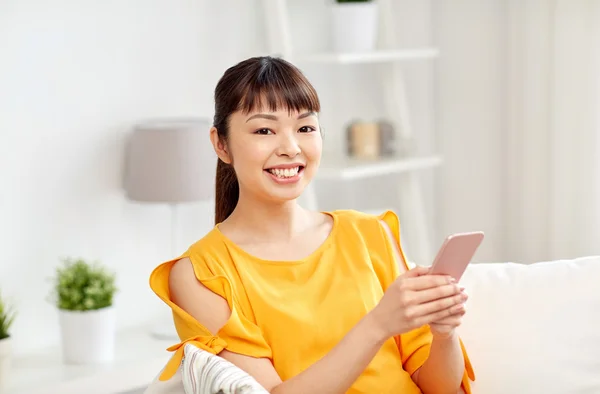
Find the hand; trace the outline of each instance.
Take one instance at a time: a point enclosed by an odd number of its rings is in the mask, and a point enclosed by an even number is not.
[[[465,303],[468,298],[464,287],[460,287],[461,293],[463,296],[464,301],[460,304],[460,310],[456,313],[452,315],[433,322],[429,323],[430,328],[434,337],[442,338],[446,338],[450,337],[455,334],[455,330],[462,322],[462,318],[466,312]]]
[[[380,302],[370,313],[376,326],[385,338],[405,333],[422,326],[434,322],[445,322],[444,319],[452,317],[460,313],[463,307],[464,298],[459,287],[454,282],[453,278],[443,275],[428,275],[429,267],[416,267],[399,276],[389,287]]]

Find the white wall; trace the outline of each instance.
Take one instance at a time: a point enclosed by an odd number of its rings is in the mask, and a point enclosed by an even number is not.
[[[178,115],[212,116],[212,93],[217,79],[227,66],[255,51],[263,49],[258,1],[219,1],[149,0],[76,2],[66,1],[9,0],[0,3],[0,128],[0,238],[2,242],[0,265],[0,290],[17,302],[19,313],[14,329],[17,354],[58,341],[57,312],[46,299],[50,288],[49,280],[61,256],[79,256],[100,261],[117,270],[120,289],[117,299],[120,326],[144,321],[157,314],[162,305],[147,286],[151,268],[170,256],[170,219],[168,207],[142,206],[126,201],[121,190],[122,160],[125,135],[133,122],[146,117]],[[207,203],[181,210],[181,248],[205,233],[212,226],[211,208]],[[239,11],[235,15],[227,10],[233,7]]]
[[[435,60],[404,63],[411,117],[419,153],[441,153],[445,163],[438,169],[421,172],[434,252],[448,234],[474,230],[484,230],[487,238],[475,256],[475,261],[499,261],[512,256],[506,248],[509,230],[506,218],[507,175],[505,147],[507,143],[507,90],[509,66],[507,54],[509,35],[507,3],[499,0],[470,0],[450,1],[394,0],[398,37],[401,47],[437,46],[441,56]],[[346,70],[333,65],[326,69],[305,67],[323,96],[325,121],[333,130],[326,130],[326,143],[338,148],[343,145],[343,134],[339,131],[348,113],[366,118],[376,117],[380,111],[377,69],[369,65],[362,65]],[[338,196],[335,200],[324,198],[325,208],[332,208],[341,203],[354,208],[376,210],[386,205],[399,210],[395,200],[395,185],[388,177],[354,184],[331,184],[319,185],[326,196]],[[296,23],[308,25],[310,20],[296,4]],[[305,39],[298,42],[308,50],[316,33],[310,28]],[[410,237],[410,229],[404,228],[404,242],[408,249],[415,240]],[[323,4],[309,0],[310,6],[322,11]],[[328,39],[321,39],[315,46],[326,47]],[[322,14],[314,23],[323,22]]]
[[[450,1],[434,1],[434,39],[441,49],[441,56],[437,64],[436,99],[437,143],[445,161],[440,173],[437,197],[439,234],[445,235],[455,232],[482,230],[486,232],[486,239],[475,256],[475,260],[496,261],[501,260],[505,254],[504,185],[504,151],[506,124],[506,95],[507,71],[506,48],[508,36],[506,26],[506,3],[498,0],[470,0]]]

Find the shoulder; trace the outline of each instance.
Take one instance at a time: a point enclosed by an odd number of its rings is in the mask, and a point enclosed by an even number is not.
[[[223,245],[223,241],[221,236],[220,230],[215,226],[207,233],[201,238],[196,241],[190,245],[187,251],[187,254],[205,255],[215,251],[217,249]]]
[[[189,246],[182,254],[167,261],[164,261],[155,268],[150,277],[152,286],[156,287],[158,282],[164,283],[173,280],[178,280],[182,277],[194,276],[204,278],[209,278],[218,275],[224,275],[228,265],[228,254],[225,247],[219,237],[216,228],[214,228],[201,238]]]
[[[229,265],[228,262],[232,259],[219,228],[215,227],[201,238],[189,246],[185,253],[179,258],[188,258],[196,272],[208,270],[216,274],[215,270],[220,271],[219,267]]]
[[[339,223],[354,225],[359,225],[372,224],[377,222],[377,215],[356,210],[347,209],[345,210],[339,210],[331,211],[330,213],[333,217],[337,219]]]
[[[350,227],[354,228],[359,231],[369,231],[369,232],[378,230],[380,234],[387,233],[394,235],[399,224],[397,215],[392,210],[383,211],[380,213],[369,213],[356,210],[336,210],[331,212],[330,212],[341,226]]]
[[[401,248],[400,235],[400,224],[398,215],[393,210],[386,210],[379,213],[368,213],[355,210],[339,210],[333,212],[343,233],[347,235],[353,233],[369,245],[372,254],[378,251],[384,254],[394,252],[394,249]],[[398,251],[403,254],[402,250]]]
[[[405,271],[405,263],[406,259],[403,252],[399,236],[399,219],[395,212],[388,210],[377,213],[369,213],[353,210],[340,210],[333,212],[338,221],[345,242],[344,246],[353,245],[360,245],[368,250],[369,260],[384,289],[388,287],[391,283],[401,272]]]
[[[393,239],[397,232],[394,229],[394,221],[388,219],[396,215],[385,212],[381,213],[369,213],[356,210],[338,210],[330,212],[334,219],[334,228],[337,235],[337,239],[346,243],[350,243],[358,245],[368,245],[371,254],[385,251],[388,245],[390,234]]]

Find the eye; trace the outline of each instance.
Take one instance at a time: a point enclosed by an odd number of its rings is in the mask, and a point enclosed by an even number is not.
[[[273,134],[273,133],[270,129],[264,128],[263,128],[255,131],[255,134],[266,135]]]
[[[316,128],[312,126],[304,126],[299,129],[299,132],[304,133],[308,133],[316,131]]]

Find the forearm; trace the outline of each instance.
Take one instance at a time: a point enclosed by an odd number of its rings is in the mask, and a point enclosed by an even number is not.
[[[459,392],[462,378],[464,373],[464,360],[458,335],[455,333],[446,338],[442,338],[434,336],[431,346],[429,357],[418,371],[415,380],[421,391],[425,394],[455,394]]]
[[[309,393],[332,394],[345,394],[352,385],[372,360],[387,338],[377,330],[369,315],[367,315],[325,356],[303,372],[273,388],[270,393],[279,394],[302,394]]]

